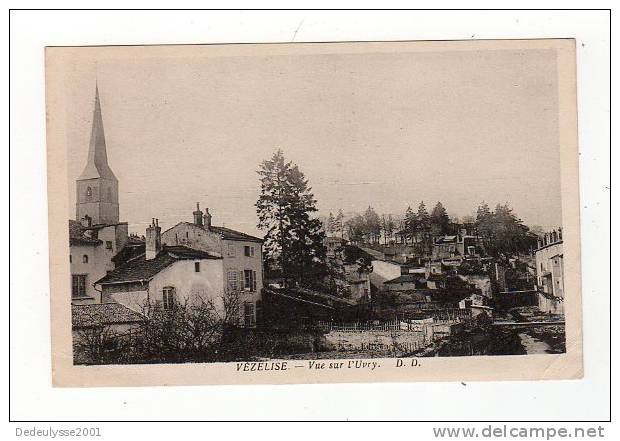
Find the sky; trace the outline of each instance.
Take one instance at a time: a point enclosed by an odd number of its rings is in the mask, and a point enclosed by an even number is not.
[[[120,219],[129,223],[130,231],[142,234],[152,217],[159,218],[164,230],[180,221],[190,221],[197,201],[213,215],[213,223],[257,235],[255,205],[260,189],[257,172],[260,162],[281,148],[286,158],[297,164],[309,180],[322,215],[342,209],[346,213],[361,212],[370,205],[379,213],[402,215],[409,205],[415,208],[422,199],[429,209],[440,200],[451,216],[473,215],[481,200],[493,205],[508,202],[527,224],[550,228],[561,225],[560,160],[556,59],[553,49],[340,53],[289,55],[200,56],[118,57],[107,55],[95,61],[68,60],[65,80],[70,208],[69,218],[74,218],[75,182],[87,159],[96,81],[99,88],[109,163],[119,181]]]

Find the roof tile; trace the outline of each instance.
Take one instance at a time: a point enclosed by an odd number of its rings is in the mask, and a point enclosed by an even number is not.
[[[72,327],[87,327],[116,324],[137,323],[142,322],[146,320],[145,316],[134,311],[121,304],[115,303],[106,303],[102,304],[72,305]]]
[[[115,269],[94,283],[99,284],[110,284],[143,281],[148,281],[155,275],[175,262],[179,260],[198,259],[220,259],[221,257],[202,251],[196,250],[183,246],[165,246],[155,258],[147,260],[143,254],[126,262]]]

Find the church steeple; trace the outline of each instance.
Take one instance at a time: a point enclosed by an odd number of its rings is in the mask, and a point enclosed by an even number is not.
[[[101,108],[99,95],[98,86],[96,83],[94,108],[87,164],[79,179],[89,179],[99,177],[117,180],[108,164],[105,137]]]
[[[96,85],[93,117],[87,163],[82,173],[76,182],[76,217],[79,222],[86,218],[91,224],[103,224],[118,223],[119,219],[118,192],[118,181],[108,164],[106,146],[98,85]]]

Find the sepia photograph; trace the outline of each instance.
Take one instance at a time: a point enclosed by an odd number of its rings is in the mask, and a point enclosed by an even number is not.
[[[153,370],[160,367],[190,383],[365,381],[408,381],[453,379],[457,372],[483,379],[574,378],[581,375],[581,308],[574,40],[541,40],[153,46],[47,47],[46,51],[52,336],[55,383],[62,385],[144,384],[133,379],[145,368],[146,384],[168,383]],[[187,366],[202,369],[197,377],[187,376]]]

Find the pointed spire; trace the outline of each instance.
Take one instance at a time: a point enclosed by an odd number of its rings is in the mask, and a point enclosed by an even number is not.
[[[96,81],[95,99],[92,124],[90,141],[88,158],[86,166],[79,179],[88,179],[100,177],[117,180],[108,164],[105,138],[102,115],[98,87],[98,82]]]

